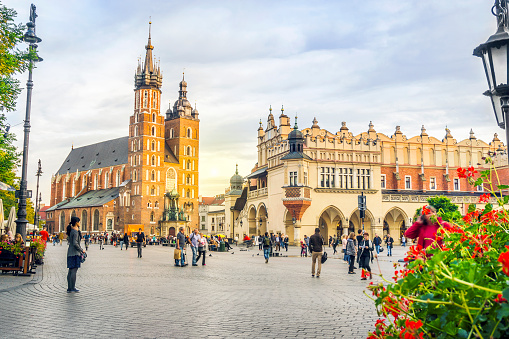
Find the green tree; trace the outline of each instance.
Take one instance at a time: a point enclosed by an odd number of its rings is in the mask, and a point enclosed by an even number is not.
[[[18,46],[24,33],[25,25],[15,23],[14,20],[17,14],[15,10],[6,7],[0,3],[0,106],[9,111],[15,110],[16,100],[21,91],[19,80],[12,77],[16,74],[24,72],[29,67],[29,60],[32,56],[28,49],[20,50]]]
[[[455,221],[461,219],[461,213],[458,211],[459,207],[455,204],[450,201],[450,199],[444,196],[439,196],[435,197],[431,197],[427,199],[428,204],[434,207],[437,211],[437,215],[441,217],[444,221]]]
[[[14,20],[17,14],[14,10],[6,7],[0,3],[0,181],[19,189],[16,174],[16,170],[20,163],[20,156],[13,144],[15,138],[13,134],[8,134],[4,136],[6,129],[7,122],[3,111],[11,111],[15,109],[17,98],[21,90],[19,81],[14,76],[25,71],[29,65],[29,60],[34,57],[34,52],[29,53],[27,48],[23,51],[18,48],[25,29],[24,25],[15,23]],[[14,196],[14,192],[0,191],[0,197],[3,201],[4,209],[4,215],[7,219],[11,207],[16,205],[16,200]]]

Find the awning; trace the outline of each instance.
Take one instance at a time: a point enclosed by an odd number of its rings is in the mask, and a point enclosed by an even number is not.
[[[262,167],[264,168],[259,169],[252,173],[247,176],[246,175],[246,179],[256,178],[261,177],[266,175],[267,171],[267,167]]]

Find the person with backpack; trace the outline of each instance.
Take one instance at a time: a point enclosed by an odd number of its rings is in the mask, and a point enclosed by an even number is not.
[[[190,243],[192,251],[193,256],[192,259],[192,266],[197,266],[198,244],[200,240],[200,237],[198,233],[198,229],[194,229],[193,233],[189,236],[188,241]]]
[[[142,247],[144,240],[145,242],[145,237],[144,233],[143,233],[141,228],[139,228],[139,232],[138,232],[136,240],[138,252],[138,258],[142,258]]]
[[[324,241],[320,233],[320,229],[315,227],[315,234],[310,237],[309,242],[309,246],[311,251],[312,259],[312,277],[315,277],[315,271],[316,261],[318,261],[318,267],[316,273],[316,277],[319,278],[321,273],[321,269],[323,250]]]
[[[376,233],[373,241],[373,243],[374,243],[377,254],[381,253],[380,252],[380,245],[382,244],[382,240]]]
[[[359,266],[362,268],[361,280],[365,280],[367,279],[366,275],[369,275],[370,279],[372,279],[370,264],[370,260],[372,263],[373,257],[373,253],[374,249],[373,244],[369,238],[369,233],[364,232],[363,239],[359,245],[360,251],[361,251],[359,256],[360,258]],[[374,257],[377,258],[377,254],[374,254]]]
[[[264,237],[263,235],[259,235],[258,240],[258,244],[260,252],[263,248],[263,243]]]
[[[207,265],[205,263],[206,251],[207,241],[205,237],[204,237],[202,233],[199,234],[200,238],[198,242],[198,253],[199,253],[196,259],[196,261],[197,263],[202,256],[202,266],[203,266]]]
[[[265,232],[265,236],[264,236],[262,241],[264,254],[265,262],[266,263],[268,263],[269,258],[272,245],[272,241],[270,237],[268,232]]]

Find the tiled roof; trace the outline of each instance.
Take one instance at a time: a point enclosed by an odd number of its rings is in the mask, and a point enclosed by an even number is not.
[[[221,205],[224,203],[224,199],[218,199],[215,197],[202,197],[202,202],[199,204],[204,205],[217,205],[215,206]]]
[[[47,211],[63,209],[80,208],[90,207],[101,206],[113,200],[119,196],[120,187],[114,187],[108,189],[96,190],[90,191],[80,196],[69,201],[64,201],[48,209]]]
[[[57,173],[58,175],[79,171],[85,171],[98,168],[102,168],[112,166],[123,164],[127,164],[128,160],[128,137],[122,137],[120,138],[114,139],[73,149],[64,161]]]

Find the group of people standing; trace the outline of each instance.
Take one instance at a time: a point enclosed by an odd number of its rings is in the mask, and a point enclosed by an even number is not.
[[[266,236],[270,237],[271,246],[273,246],[274,251],[281,251],[281,249],[288,251],[289,241],[289,237],[284,235],[280,233],[275,234],[266,232],[266,233],[257,237],[253,236],[254,241],[255,239],[255,245],[259,245],[259,250],[263,250],[264,249],[264,245],[263,241]]]
[[[177,235],[176,250],[180,250],[180,256],[175,256],[175,266],[180,267],[184,267],[189,265],[186,262],[185,250],[187,245],[189,244],[191,248],[192,252],[192,266],[198,266],[198,261],[202,258],[202,266],[206,266],[205,259],[206,261],[206,253],[208,242],[207,238],[201,233],[199,233],[198,229],[194,229],[192,233],[187,237],[185,236],[183,227],[180,227]]]
[[[374,253],[375,251],[375,241],[371,241],[369,237],[369,233],[358,229],[358,233],[357,237],[353,231],[348,236],[344,235],[342,240],[344,256],[344,261],[348,262],[349,266],[348,274],[355,274],[355,262],[357,262],[362,270],[361,280],[366,280],[368,276],[372,280],[371,268],[370,265],[377,256],[379,252]],[[379,237],[375,234],[375,239]]]

